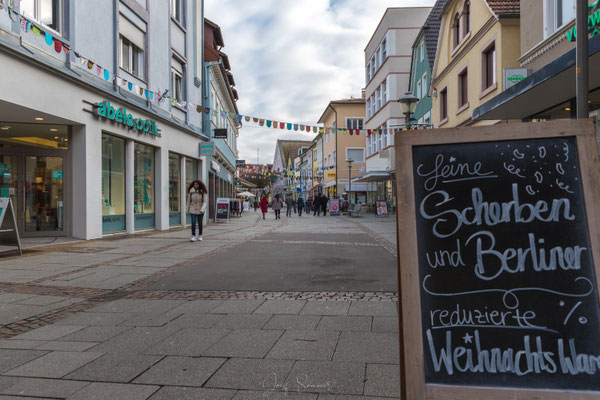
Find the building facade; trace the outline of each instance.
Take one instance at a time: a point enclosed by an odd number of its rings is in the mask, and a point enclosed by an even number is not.
[[[205,18],[204,31],[204,79],[205,83],[204,104],[208,106],[209,112],[204,114],[204,130],[215,144],[215,154],[209,157],[207,166],[209,195],[208,210],[208,218],[214,221],[216,209],[216,199],[220,197],[230,198],[235,197],[234,182],[236,171],[236,161],[238,157],[237,140],[241,123],[238,119],[239,112],[237,106],[238,95],[228,56],[221,49],[225,46],[220,26]]]
[[[0,125],[3,134],[0,140],[0,167],[5,171],[0,183],[0,195],[12,198],[21,236],[69,236],[89,240],[114,232],[134,232],[146,229],[164,230],[185,224],[186,186],[195,178],[207,179],[206,162],[199,154],[199,144],[207,139],[202,130],[202,114],[190,104],[202,104],[200,82],[202,64],[196,43],[202,43],[201,1],[152,2],[123,0],[111,2],[94,2],[67,0],[48,1],[53,6],[42,10],[38,0],[24,0],[8,4],[4,0],[0,12]]]
[[[416,106],[415,112],[411,117],[411,122],[419,125],[419,127],[430,127],[432,120],[431,114],[432,110],[432,100],[429,88],[431,83],[432,73],[432,69],[434,64],[440,25],[440,16],[441,12],[448,0],[438,0],[434,5],[423,26],[419,32],[412,48],[412,61],[410,79],[410,92],[419,99]]]
[[[451,0],[446,3],[441,15],[441,23],[432,81],[433,110],[432,119],[435,127],[452,127],[468,125],[495,124],[499,120],[473,121],[471,116],[474,109],[504,90],[503,71],[507,69],[519,67],[517,60],[519,56],[519,22],[520,6],[518,0]]]
[[[289,140],[278,140],[276,144],[273,165],[273,172],[276,176],[277,180],[273,184],[273,190],[274,194],[287,194],[295,189],[294,161],[298,156],[300,149],[307,149],[313,144],[309,141]]]
[[[532,121],[576,118],[576,99],[575,23],[575,0],[564,0],[560,2],[548,0],[521,1],[520,38],[520,54],[517,60],[520,68],[505,75],[505,80],[510,86],[493,98],[487,101],[473,111],[472,119],[479,120],[510,119]],[[588,99],[590,116],[597,115],[600,108],[600,77],[597,73],[600,62],[600,2],[588,0],[589,56],[589,88]]]
[[[365,49],[365,82],[366,115],[365,130],[382,129],[381,134],[369,134],[366,140],[366,171],[353,181],[357,183],[373,183],[377,185],[377,190],[366,201],[373,202],[377,199],[385,199],[395,203],[393,183],[394,165],[393,135],[389,133],[389,129],[396,129],[403,126],[405,121],[398,99],[408,91],[411,67],[412,47],[416,37],[430,12],[431,7],[409,7],[405,8],[388,8],[368,43]]]
[[[320,118],[318,122],[323,124],[323,156],[325,163],[323,186],[323,193],[332,198],[336,198],[348,192],[350,175],[358,176],[361,170],[365,170],[366,162],[366,136],[355,131],[364,129],[365,109],[365,101],[362,97],[330,101]],[[355,184],[353,190],[353,199],[362,198],[362,203],[366,201],[367,184]],[[347,160],[354,161],[348,165]]]

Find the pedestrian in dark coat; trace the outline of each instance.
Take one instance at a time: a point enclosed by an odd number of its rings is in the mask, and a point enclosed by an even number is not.
[[[303,210],[305,206],[304,199],[300,196],[297,201],[298,210],[298,214],[300,218],[302,215]]]
[[[283,208],[283,202],[279,194],[277,195],[276,195],[272,202],[271,206],[272,208],[275,213],[276,219],[281,219],[280,216],[281,209]]]
[[[323,212],[323,216],[326,216],[327,214],[327,207],[330,199],[329,198],[329,197],[322,196],[321,201],[322,210]]]
[[[320,216],[321,208],[321,198],[320,194],[317,193],[315,196],[313,203],[313,209],[314,211],[313,216]]]
[[[264,193],[260,203],[260,205],[261,211],[263,215],[263,219],[266,219],[266,215],[268,211],[268,200],[265,194],[264,196]]]
[[[309,214],[312,209],[312,204],[313,200],[312,197],[309,197],[306,202],[306,213]]]

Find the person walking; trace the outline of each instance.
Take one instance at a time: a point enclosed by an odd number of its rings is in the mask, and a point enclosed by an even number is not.
[[[297,201],[298,212],[298,216],[301,217],[305,206],[304,200],[303,199],[300,195]]]
[[[263,194],[260,204],[261,211],[263,215],[263,219],[266,219],[266,215],[268,211],[268,200],[265,194]]]
[[[283,202],[280,194],[277,194],[273,200],[271,206],[275,214],[276,219],[281,219],[280,216],[281,209],[283,208]]]
[[[292,215],[293,200],[292,198],[288,196],[285,201],[286,205],[286,217],[291,217]]]
[[[320,195],[317,193],[316,192],[312,204],[313,216],[316,216],[318,212],[320,216]]]
[[[257,199],[255,198],[253,203],[254,211],[256,212],[259,205],[259,203]]]
[[[329,201],[329,195],[328,197],[322,196],[321,200],[321,204],[323,213],[323,216],[326,216],[327,214],[327,209]]]
[[[203,218],[205,213],[207,203],[206,199],[207,189],[204,183],[198,180],[194,180],[188,188],[188,192],[189,196],[187,204],[187,208],[186,212],[190,214],[191,218],[191,241],[202,241]],[[198,231],[196,234],[196,223],[198,223]]]
[[[307,201],[306,202],[306,213],[309,215],[312,209],[312,197],[308,197]]]

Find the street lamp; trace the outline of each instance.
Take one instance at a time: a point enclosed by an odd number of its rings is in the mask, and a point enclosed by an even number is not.
[[[351,159],[347,159],[346,162],[348,166],[349,176],[349,186],[348,195],[349,207],[353,206],[352,205],[352,200],[351,196],[352,192],[351,187],[351,173],[353,160]]]
[[[397,100],[400,104],[401,108],[401,112],[406,116],[406,124],[408,130],[411,126],[410,118],[411,120],[411,115],[415,113],[416,108],[419,98],[415,96],[410,92],[406,92],[401,98]]]

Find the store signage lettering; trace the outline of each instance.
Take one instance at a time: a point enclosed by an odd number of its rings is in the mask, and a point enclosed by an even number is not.
[[[200,156],[214,156],[215,154],[215,144],[212,140],[207,142],[201,142],[200,145]]]
[[[162,135],[158,128],[156,121],[150,119],[146,120],[139,118],[134,118],[133,115],[127,112],[126,108],[122,108],[116,109],[111,105],[110,101],[104,101],[97,104],[94,108],[94,114],[96,115],[123,125],[129,129],[139,133],[157,137],[162,137]]]
[[[600,1],[588,6],[592,11],[591,15],[588,18],[588,30],[590,34],[590,37],[594,37],[596,35],[600,33]],[[574,42],[576,39],[576,26],[575,26],[568,31],[567,30],[567,35],[569,42]]]

